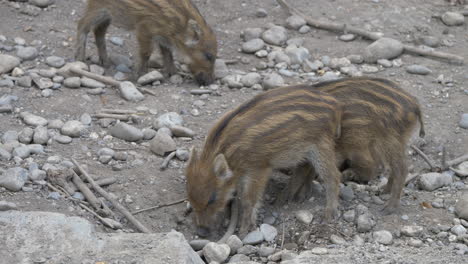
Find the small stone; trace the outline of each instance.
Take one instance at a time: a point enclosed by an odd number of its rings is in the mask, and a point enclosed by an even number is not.
[[[170,76],[169,80],[171,84],[178,85],[182,84],[184,80],[182,76],[178,74],[173,74],[175,75]]]
[[[15,192],[21,190],[21,189],[25,183],[28,178],[29,171],[28,173],[28,171],[24,169],[19,167],[14,167],[16,168],[11,168],[0,174],[0,186]]]
[[[265,241],[270,242],[274,240],[278,233],[277,229],[274,227],[268,224],[263,224],[260,226],[260,230],[262,233]]]
[[[159,130],[155,137],[151,140],[150,145],[150,150],[154,153],[163,157],[166,153],[171,152],[176,150],[176,144],[172,138],[172,137],[164,133],[160,133]]]
[[[41,126],[39,126],[34,129],[34,131],[33,142],[36,144],[42,144],[40,145],[47,144],[49,137],[47,127]]]
[[[182,126],[176,125],[174,125],[170,127],[170,129],[172,133],[175,137],[188,137],[192,138],[195,136],[195,132],[192,130],[188,128]]]
[[[36,6],[41,8],[45,8],[49,6],[50,5],[51,5],[56,1],[54,0],[29,0],[29,3]]]
[[[104,155],[100,156],[99,156],[98,160],[103,164],[107,164],[112,160],[112,156]]]
[[[226,244],[230,247],[231,251],[231,254],[233,254],[237,253],[238,249],[242,247],[243,245],[242,241],[235,235],[232,235],[226,240]]]
[[[122,161],[126,161],[128,158],[128,153],[126,152],[121,152],[123,151],[115,153],[114,158],[115,160]]]
[[[441,187],[450,185],[453,181],[452,176],[448,173],[441,173],[431,172],[433,173],[429,173],[423,174],[421,175],[419,181],[419,187],[424,190],[428,191],[432,191]]]
[[[4,200],[0,201],[0,211],[17,210],[18,208],[16,204],[11,202],[3,201]]]
[[[441,19],[444,24],[448,26],[456,26],[463,25],[465,20],[464,15],[460,13],[456,12],[445,12],[441,17]]]
[[[115,153],[116,152],[112,149],[108,148],[102,148],[98,150],[97,155],[100,156],[105,156],[103,155],[114,157]]]
[[[21,68],[15,67],[17,68],[14,68],[11,74],[11,76],[16,77],[23,76],[25,72]]]
[[[114,76],[116,80],[126,80],[127,78],[128,77],[124,74],[126,73],[130,73],[132,72],[130,68],[127,65],[123,64],[118,64],[115,68],[115,69],[117,72],[115,76]]]
[[[421,240],[413,238],[410,238],[409,242],[407,243],[411,246],[416,247],[420,247],[424,244],[423,243]]]
[[[26,146],[18,146],[13,150],[12,154],[14,157],[18,157],[24,159],[30,156],[31,154],[30,149]]]
[[[262,49],[265,45],[264,41],[262,39],[258,38],[254,39],[252,39],[242,44],[242,51],[245,53],[254,53]]]
[[[253,39],[260,38],[264,30],[261,28],[247,28],[242,32],[242,36],[243,40],[247,42],[248,41]]]
[[[162,115],[157,118],[153,123],[153,128],[158,130],[163,127],[165,127],[169,128],[175,125],[182,126],[183,124],[183,119],[178,113],[174,112],[170,112]]]
[[[274,247],[270,247],[264,246],[262,245],[259,250],[258,253],[260,257],[267,257],[271,255],[275,252],[275,248]]]
[[[342,67],[346,67],[351,65],[351,63],[349,59],[345,57],[341,58],[332,58],[329,64],[329,67],[333,69],[338,69]]]
[[[179,160],[183,161],[187,161],[189,159],[190,153],[188,150],[184,149],[177,149],[176,152],[176,156]]]
[[[55,119],[48,122],[48,128],[51,129],[61,129],[63,127],[64,123],[63,121],[58,119]]]
[[[48,121],[44,118],[34,115],[28,112],[22,112],[21,111],[20,116],[27,125],[34,126],[34,127],[41,126],[46,126],[48,123]]]
[[[361,68],[362,72],[367,73],[375,73],[379,72],[379,68],[378,67],[366,64],[363,64]]]
[[[33,60],[38,56],[38,52],[36,48],[34,47],[20,47],[18,50],[16,55],[20,58],[25,61],[28,60]]]
[[[164,76],[158,71],[154,70],[140,77],[137,81],[138,84],[141,85],[145,85],[150,84],[156,81],[160,81],[164,79]]]
[[[12,157],[11,153],[3,148],[0,147],[0,161],[9,161]]]
[[[231,257],[228,263],[246,264],[252,264],[249,257],[243,254],[236,254]]]
[[[131,142],[135,142],[140,140],[143,139],[143,132],[139,129],[126,123],[122,122],[120,122],[110,129],[110,134],[115,137],[123,140]]]
[[[126,100],[135,102],[143,100],[145,98],[143,94],[137,89],[133,83],[128,81],[125,81],[120,83],[119,88],[121,94],[124,99]]]
[[[294,30],[298,30],[301,27],[305,25],[306,25],[307,22],[301,17],[296,15],[292,15],[286,19],[286,23],[287,27]]]
[[[12,80],[10,79],[3,79],[5,80],[0,80],[0,87],[5,87],[10,88],[14,86],[14,84]],[[0,68],[1,66],[2,68],[1,62],[0,63]],[[6,103],[1,104],[4,105],[6,105]],[[0,55],[1,56],[1,53]],[[0,58],[1,60],[1,57]],[[1,71],[1,68],[0,69]]]
[[[300,210],[295,212],[295,217],[301,222],[307,225],[308,225],[312,222],[313,218],[313,214],[310,212],[306,210]]]
[[[93,79],[85,77],[82,77],[80,80],[81,85],[82,87],[95,88],[104,88],[105,86],[106,85],[102,83]]]
[[[279,46],[283,45],[286,41],[288,37],[287,35],[287,31],[284,27],[280,26],[274,26],[262,33],[262,39],[267,43],[273,45]]]
[[[356,36],[353,34],[346,34],[342,35],[338,38],[342,41],[347,42],[355,40]]]
[[[201,239],[197,239],[189,242],[189,243],[193,250],[198,251],[203,249],[210,241],[209,240]]]
[[[350,210],[346,211],[343,215],[343,219],[344,217],[345,221],[350,222],[354,222],[355,218],[355,210]]]
[[[122,38],[116,37],[111,37],[110,39],[111,43],[117,46],[123,46],[124,44],[124,40]]]
[[[62,144],[68,144],[72,142],[72,138],[68,136],[62,135],[55,135],[53,139],[59,143]]]
[[[424,230],[422,226],[403,226],[401,229],[401,234],[406,236],[411,237],[419,236],[423,231]]]
[[[92,120],[91,116],[87,113],[85,113],[81,115],[80,120],[82,124],[83,122],[83,125],[90,125],[92,121]]]
[[[394,64],[390,61],[386,59],[380,59],[376,61],[378,62],[377,63],[380,65],[381,65],[386,68],[391,68],[393,65]]]
[[[47,176],[47,173],[43,170],[36,169],[32,171],[31,170],[29,177],[30,180],[32,181],[45,180]]]
[[[267,16],[268,14],[266,10],[262,8],[258,8],[260,9],[257,9],[255,13],[256,17],[261,18],[263,18]]]
[[[459,125],[461,128],[468,129],[468,113],[463,113],[459,122]]]
[[[230,253],[230,249],[228,245],[226,244],[218,244],[213,242],[209,242],[203,249],[203,254],[208,263],[215,261],[215,262],[222,263],[228,258]]]
[[[279,74],[272,72],[274,73],[269,74],[264,77],[262,85],[264,90],[267,90],[282,86],[284,85],[284,80]]]
[[[309,50],[303,47],[298,47],[294,45],[289,45],[285,50],[286,54],[289,56],[291,65],[292,64],[301,64],[303,63],[310,58],[310,55]]]
[[[357,235],[354,236],[353,244],[357,246],[362,246],[364,244],[364,240],[361,236]]]
[[[384,37],[377,40],[365,48],[363,56],[365,61],[370,63],[374,63],[379,59],[392,59],[398,57],[403,51],[403,45],[400,41],[393,39]]]
[[[264,236],[262,232],[258,230],[256,230],[247,234],[243,240],[241,241],[246,245],[254,245],[259,244],[264,241]]]
[[[328,254],[328,249],[326,248],[320,247],[316,247],[314,248],[310,251],[312,254],[319,255],[324,255]]]
[[[363,215],[359,215],[357,219],[357,231],[361,233],[367,232],[371,230],[375,226],[375,222],[371,217],[369,214],[361,214]]]
[[[46,58],[46,64],[52,67],[57,68],[63,67],[65,65],[65,61],[64,58],[56,56],[50,56]]]
[[[74,198],[79,200],[84,201],[85,199],[84,195],[80,192],[76,192],[71,196]]]
[[[251,73],[249,73],[243,76],[242,76],[241,80],[240,80],[243,85],[243,86],[247,87],[251,87],[256,84],[258,84],[260,83],[262,78],[260,74],[253,72]]]
[[[464,194],[463,194],[457,202],[455,206],[455,211],[456,215],[460,218],[468,221],[468,194],[466,193]]]
[[[364,60],[363,56],[359,55],[352,54],[352,55],[347,56],[347,57],[350,61],[351,63],[356,64],[360,64],[364,62]]]
[[[68,77],[70,78],[66,78],[63,83],[65,87],[72,88],[80,88],[81,86],[81,79],[78,77]]]
[[[432,71],[428,68],[424,66],[420,65],[410,65],[406,67],[406,71],[411,74],[426,75],[430,74]]]
[[[346,244],[346,242],[342,237],[335,235],[331,235],[330,238],[330,240],[333,244],[340,245]]]
[[[79,121],[75,120],[70,120],[72,121],[68,121],[62,126],[61,131],[62,134],[67,136],[74,137],[80,137],[84,131],[85,130],[85,126]]]
[[[257,253],[258,252],[258,248],[254,246],[250,245],[245,245],[238,249],[238,254],[248,255],[252,255]]]
[[[355,197],[353,189],[351,186],[346,186],[342,188],[341,188],[340,192],[340,196],[343,200],[348,201],[352,201]]]
[[[4,54],[0,54],[0,74],[7,73],[14,69],[15,67],[19,66],[21,62],[19,58],[9,55]]]
[[[381,231],[377,231],[373,232],[373,238],[377,243],[385,245],[389,245],[392,244],[393,240],[393,236],[389,231],[385,230],[379,230]]]
[[[304,25],[300,27],[298,31],[299,33],[304,34],[309,33],[311,31],[311,27],[307,25]]]
[[[454,226],[450,229],[451,233],[452,233],[458,236],[462,236],[466,234],[467,230],[466,229],[463,225],[459,224]]]
[[[10,142],[17,141],[19,137],[18,131],[10,130],[5,132],[4,133],[1,138],[1,142],[5,144]]]
[[[322,82],[335,80],[339,79],[339,77],[337,73],[329,71],[330,72],[327,72],[323,75],[320,77],[320,81]]]
[[[127,56],[119,54],[112,54],[110,57],[111,62],[115,65],[119,65],[122,64],[128,67],[130,67],[133,65],[133,61]]]
[[[41,96],[46,97],[44,98],[48,98],[52,96],[53,92],[51,89],[45,89],[41,91]]]
[[[243,86],[243,84],[241,82],[241,76],[239,75],[228,75],[222,79],[222,82],[228,86],[228,87],[233,89],[236,88],[242,88]]]
[[[146,140],[150,140],[155,137],[157,132],[154,130],[150,128],[146,128],[142,130],[143,134],[143,139]]]
[[[21,77],[16,80],[16,84],[19,86],[23,87],[28,88],[32,86],[32,78],[29,76],[23,76]]]
[[[60,193],[56,192],[50,192],[47,197],[49,199],[55,200],[59,200],[61,197]]]

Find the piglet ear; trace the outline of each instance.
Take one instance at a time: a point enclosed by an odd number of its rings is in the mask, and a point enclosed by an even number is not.
[[[191,19],[188,22],[187,34],[185,42],[185,45],[189,47],[192,47],[198,44],[198,43],[202,37],[202,31],[199,25],[195,20]]]
[[[233,173],[230,169],[228,164],[223,154],[218,154],[215,159],[213,164],[214,172],[217,178],[223,181],[229,180],[233,175]]]

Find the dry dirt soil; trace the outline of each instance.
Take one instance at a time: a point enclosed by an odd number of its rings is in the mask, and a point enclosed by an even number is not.
[[[251,89],[230,89],[221,85],[219,91],[221,96],[209,96],[202,107],[193,106],[193,101],[200,99],[187,91],[199,87],[190,79],[186,79],[179,86],[167,82],[151,88],[155,94],[138,103],[125,102],[114,89],[108,88],[103,96],[87,95],[85,89],[61,89],[54,92],[53,97],[43,98],[37,88],[0,88],[0,94],[14,94],[20,98],[16,105],[22,111],[32,112],[48,119],[76,120],[84,113],[94,114],[102,108],[134,109],[140,105],[157,111],[156,115],[144,114],[138,128],[150,127],[153,119],[163,113],[172,112],[181,113],[186,125],[198,134],[193,141],[177,141],[178,147],[201,146],[209,128],[223,113],[261,92]],[[99,139],[83,137],[67,145],[56,143],[46,146],[46,154],[33,157],[41,165],[49,156],[57,155],[65,159],[74,158],[87,166],[89,172],[100,177],[115,176],[118,182],[106,188],[132,211],[177,200],[186,196],[184,171],[185,163],[177,160],[172,161],[165,172],[158,169],[164,159],[151,153],[147,144],[133,144],[117,139],[106,141],[102,136],[106,130],[94,121],[88,131],[100,134]],[[323,1],[297,0],[290,2],[309,16],[337,22],[345,22],[355,26],[383,32],[388,36],[412,45],[421,36],[435,36],[447,44],[436,49],[468,58],[468,42],[467,25],[449,28],[434,16],[450,10],[462,10],[464,6],[452,6],[441,0],[349,0]],[[427,136],[419,146],[438,165],[443,145],[448,151],[448,160],[459,156],[468,151],[468,130],[460,128],[458,124],[462,113],[468,113],[468,69],[466,65],[458,65],[422,57],[405,54],[401,56],[404,65],[419,64],[431,69],[432,73],[425,76],[408,74],[403,67],[390,68],[368,75],[388,78],[395,81],[421,101]],[[29,16],[21,13],[22,8],[16,9],[7,1],[0,1],[0,35],[6,36],[11,43],[14,37],[24,38],[26,43],[41,40],[39,60],[22,63],[22,67],[47,67],[43,64],[37,66],[38,62],[51,55],[61,56],[72,62],[76,23],[83,11],[84,1],[60,0],[53,6],[41,11],[38,16]],[[246,58],[249,62],[229,65],[231,71],[251,71],[261,59],[240,52],[242,30],[248,27],[265,27],[269,23],[284,25],[288,14],[273,0],[239,1],[220,0],[194,0],[218,36],[219,58],[228,60]],[[427,228],[439,224],[452,225],[454,215],[445,208],[423,208],[421,204],[442,196],[451,206],[463,191],[451,188],[428,192],[406,187],[402,200],[402,211],[400,215],[380,216],[381,205],[365,203],[376,218],[377,225],[374,230],[384,229],[397,233],[401,225],[420,225]],[[294,219],[294,212],[300,209],[310,210],[319,220],[323,206],[323,195],[310,201],[278,207],[266,202],[259,217],[278,216],[274,225],[285,238],[284,243],[295,243],[305,229],[313,232],[307,247],[328,245],[331,233],[343,236],[351,241],[356,227],[342,219],[332,228],[314,225],[307,226]],[[366,252],[349,252],[350,262],[360,263],[353,258],[370,255],[361,262],[425,263],[466,263],[467,257],[455,254],[448,241],[441,243],[427,243],[421,248],[412,248],[404,243],[393,246],[386,252],[380,252],[378,246]],[[325,55],[338,58],[360,53],[370,42],[362,39],[346,42],[338,40],[339,34],[313,28],[309,33],[303,35],[289,29],[290,37],[301,37],[314,59]],[[0,192],[0,199],[14,202],[23,210],[51,211],[84,217],[96,223],[99,229],[113,232],[100,224],[95,218],[66,199],[53,200],[47,198],[49,190],[44,189],[36,192]],[[195,238],[191,218],[184,217],[185,203],[137,214],[138,219],[154,232],[166,232],[175,229],[185,234],[188,240]],[[111,26],[107,36],[123,38],[125,44],[121,47],[108,43],[109,54],[123,54],[133,58],[136,53],[135,36],[131,33]],[[132,158],[124,163],[121,170],[114,170],[112,165],[100,164],[95,153],[104,146],[129,152]],[[16,113],[0,115],[0,132],[11,130],[19,131],[25,127]],[[408,151],[408,158],[412,172],[428,171],[427,164],[418,156]],[[273,197],[285,184],[284,176],[277,172],[267,192],[267,197]],[[89,37],[87,54],[96,54],[94,38]],[[360,199],[341,203],[341,208],[354,208]],[[454,85],[446,86],[435,80],[441,74]],[[258,8],[266,9],[268,16],[259,18],[255,13]],[[298,78],[285,78],[288,84],[304,82]],[[0,167],[7,168],[17,166],[12,162],[1,162]],[[194,108],[198,108],[200,115],[195,117],[189,113]],[[401,215],[407,215],[407,220],[402,220]]]

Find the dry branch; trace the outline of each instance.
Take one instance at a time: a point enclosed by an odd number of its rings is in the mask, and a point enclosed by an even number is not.
[[[91,205],[91,206],[97,210],[100,210],[101,208],[101,202],[81,179],[78,175],[75,174],[73,177],[73,182],[78,189],[82,193],[85,198]]]
[[[106,118],[117,119],[122,121],[126,121],[130,120],[130,115],[116,114],[98,113],[94,115],[93,116],[93,117],[98,118]]]
[[[405,185],[407,185],[412,181],[419,177],[420,175],[420,173],[412,173],[414,174],[409,174],[406,179],[405,181]]]
[[[164,160],[160,167],[160,170],[164,170],[168,167],[170,160],[172,160],[176,154],[176,151],[174,151],[170,153]]]
[[[425,161],[430,167],[431,171],[434,169],[435,169],[435,167],[432,162],[426,154],[421,150],[417,147],[413,145],[411,145],[411,148],[417,152]]]
[[[101,111],[102,113],[113,114],[137,114],[138,112],[133,110],[119,109],[102,109]]]
[[[468,153],[465,153],[465,154],[459,157],[452,160],[446,162],[446,165],[447,167],[451,167],[468,160]]]
[[[284,8],[288,13],[296,15],[302,17],[306,21],[308,25],[317,28],[332,31],[342,32],[347,33],[352,33],[366,38],[372,40],[377,40],[384,35],[381,33],[367,31],[362,29],[344,24],[329,22],[322,21],[314,19],[305,15],[297,9],[293,7],[284,0],[277,0],[280,6]],[[464,58],[453,54],[427,50],[412,46],[408,45],[403,45],[405,52],[411,53],[423,56],[432,57],[441,59],[445,59],[456,63],[463,64]]]
[[[147,208],[139,210],[132,212],[133,215],[143,212],[151,210],[157,209],[174,205],[182,203],[186,201],[188,199],[184,198],[173,202],[172,202],[165,204],[163,204]]]
[[[138,230],[144,233],[151,233],[149,229],[148,229],[142,224],[123,206],[117,201],[113,198],[104,190],[98,185],[95,182],[92,178],[78,163],[75,159],[71,159],[74,164],[81,173],[82,176],[85,177],[92,186],[94,190],[95,190],[106,199],[112,203],[114,207],[124,215]]]

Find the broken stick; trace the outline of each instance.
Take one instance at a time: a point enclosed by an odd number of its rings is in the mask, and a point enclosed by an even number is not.
[[[468,153],[467,153],[463,155],[462,156],[446,162],[447,169],[449,167],[451,167],[457,165],[460,163],[461,163],[468,160]],[[446,169],[445,167],[444,169]]]
[[[421,150],[417,147],[413,145],[411,145],[411,148],[417,152],[425,161],[430,167],[431,171],[434,169],[435,169],[435,167],[427,155]]]
[[[374,41],[379,39],[384,36],[382,33],[374,32],[367,31],[362,29],[344,24],[329,22],[322,21],[314,19],[305,15],[297,9],[293,7],[284,0],[277,0],[278,4],[285,9],[288,13],[296,15],[302,17],[306,22],[310,26],[321,29],[332,31],[351,33],[361,36]],[[408,45],[403,45],[405,52],[411,53],[423,56],[431,57],[448,60],[448,61],[460,64],[463,64],[464,58],[456,55],[442,52],[428,50]]]
[[[165,170],[168,166],[171,159],[173,159],[176,154],[176,151],[174,151],[170,153],[164,160],[161,166],[160,165],[160,170]]]
[[[92,186],[94,190],[98,192],[99,194],[112,203],[114,207],[124,215],[140,232],[145,233],[150,233],[152,232],[148,229],[140,222],[123,206],[117,201],[113,198],[104,190],[98,185],[95,182],[92,178],[79,164],[76,160],[72,158],[71,160],[73,163],[81,173],[82,176],[85,177]]]
[[[133,215],[143,212],[155,209],[157,209],[174,205],[182,203],[186,201],[187,199],[188,198],[184,198],[170,203],[164,204],[159,205],[143,209],[132,212]]]

